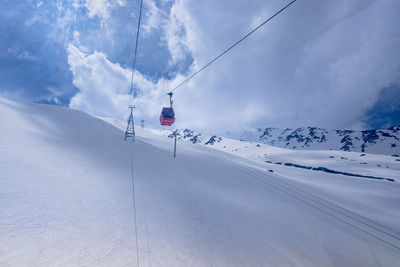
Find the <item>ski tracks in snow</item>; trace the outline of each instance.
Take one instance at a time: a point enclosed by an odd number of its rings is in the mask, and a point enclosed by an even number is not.
[[[323,214],[327,215],[338,221],[348,225],[369,236],[378,240],[395,249],[400,253],[400,233],[392,229],[358,214],[346,208],[340,206],[297,187],[286,182],[281,179],[275,179],[266,173],[262,173],[258,170],[249,168],[251,167],[241,165],[224,157],[211,149],[201,146],[201,148],[208,152],[218,159],[235,168],[239,171],[283,193],[317,210]]]

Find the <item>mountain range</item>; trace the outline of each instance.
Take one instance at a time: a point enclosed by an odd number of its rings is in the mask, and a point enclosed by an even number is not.
[[[295,129],[263,128],[258,128],[247,130],[237,135],[228,132],[224,135],[229,138],[237,139],[241,141],[246,141],[257,142],[283,148],[298,150],[339,150],[353,152],[361,152],[392,155],[400,153],[400,125],[383,130],[366,130],[362,131],[344,130],[330,130],[314,127],[303,127]],[[199,143],[207,145],[211,145],[222,140],[225,136],[219,135],[206,136],[198,132],[187,129],[176,130],[178,140],[184,140],[193,143]]]

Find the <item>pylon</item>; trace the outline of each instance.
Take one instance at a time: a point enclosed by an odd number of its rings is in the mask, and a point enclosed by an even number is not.
[[[128,137],[132,137],[134,143],[135,139],[134,121],[133,116],[133,109],[136,107],[132,106],[129,106],[130,110],[130,115],[127,122],[127,128],[125,134],[125,141],[126,141]]]

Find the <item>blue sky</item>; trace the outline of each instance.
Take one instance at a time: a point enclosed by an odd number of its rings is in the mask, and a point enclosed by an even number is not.
[[[400,18],[396,11],[400,9],[400,2],[396,0],[312,0],[306,1],[298,0],[294,5],[189,83],[178,90],[174,98],[177,115],[177,127],[187,127],[205,131],[236,130],[251,127],[288,127],[311,126],[357,129],[387,127],[400,124],[399,112],[400,56]],[[128,96],[139,1],[117,0],[58,0],[54,1],[24,0],[18,1],[0,0],[0,95],[18,100],[67,106],[97,115],[125,118],[127,114]],[[146,120],[149,125],[156,126],[161,107],[168,104],[167,99],[151,102],[164,94],[205,63],[287,3],[283,0],[222,0],[218,1],[172,0],[144,1],[143,18],[139,43],[135,83],[137,118]]]

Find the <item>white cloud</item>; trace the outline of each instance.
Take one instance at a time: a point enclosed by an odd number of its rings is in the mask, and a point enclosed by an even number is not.
[[[399,81],[400,61],[400,49],[398,45],[400,38],[400,18],[394,10],[398,10],[400,2],[394,0],[366,2],[362,0],[318,1],[297,2],[287,10],[202,73],[192,81],[190,86],[185,86],[177,91],[177,107],[180,101],[191,104],[182,104],[184,123],[206,128],[226,128],[252,126],[276,126],[281,127],[318,126],[330,128],[352,128],[360,126],[360,119],[367,109],[373,105],[381,88]],[[258,23],[270,16],[284,5],[285,1],[251,1],[239,0],[234,3],[227,0],[223,1],[203,0],[200,5],[195,1],[176,1],[171,10],[171,19],[165,30],[170,51],[174,60],[179,60],[189,51],[193,56],[197,65],[192,66],[194,71],[241,37]],[[250,106],[258,107],[248,116],[243,116],[243,110]]]
[[[111,5],[108,0],[86,0],[86,6],[88,10],[88,16],[91,17],[97,16],[103,19],[107,19],[110,17],[110,13],[109,9]]]
[[[7,48],[9,49],[7,51],[9,55],[14,57],[17,59],[22,60],[35,62],[39,62],[40,60],[37,56],[33,55],[28,51],[21,49],[18,47]]]
[[[143,11],[145,12],[142,24],[142,29],[144,34],[149,33],[154,29],[158,29],[162,24],[166,23],[167,18],[168,20],[168,15],[164,14],[166,13],[157,7],[155,2],[151,1],[144,1],[144,9]]]
[[[121,118],[126,117],[129,96],[128,95],[131,70],[122,68],[119,64],[110,62],[104,53],[96,52],[89,54],[87,49],[79,44],[79,32],[74,32],[74,42],[68,46],[68,60],[73,76],[73,83],[80,91],[71,99],[70,107],[83,110],[95,115],[110,116]],[[177,127],[187,127],[205,130],[239,127],[238,121],[250,126],[252,122],[264,116],[267,109],[263,105],[247,100],[241,104],[240,113],[236,103],[230,107],[223,101],[230,98],[223,95],[226,91],[214,92],[219,79],[218,75],[209,75],[206,82],[201,83],[191,82],[185,85],[180,92],[174,96],[174,104],[177,114]],[[158,27],[159,21],[167,22],[164,27],[165,34],[174,63],[178,62],[190,53],[194,55],[197,61],[191,66],[191,71],[197,66],[199,61],[202,65],[207,59],[203,54],[208,50],[202,44],[201,40],[202,34],[195,22],[186,11],[185,1],[176,1],[172,7],[169,17],[153,4],[146,4],[150,15],[156,15],[154,21],[147,22],[145,29],[149,30]],[[134,103],[139,107],[136,112],[136,116],[147,121],[147,125],[157,126],[158,122],[158,116],[162,106],[168,105],[168,98],[165,97],[159,101],[152,101],[167,93],[185,78],[180,74],[172,80],[161,79],[154,83],[136,71],[134,82],[138,93]],[[225,106],[224,112],[216,112],[215,108]],[[221,100],[214,100],[222,96]],[[214,51],[208,51],[209,55]]]
[[[194,50],[198,50],[202,48],[200,44],[201,37],[201,31],[197,29],[197,26],[195,22],[187,11],[187,6],[186,8],[187,1],[178,0],[174,2],[174,3],[170,11],[169,19],[164,28],[164,32],[165,36],[171,56],[172,60],[172,64],[183,59],[187,56],[187,52],[192,54],[198,52]]]
[[[116,6],[125,6],[127,1],[123,0],[74,0],[72,4],[75,9],[81,8],[83,7],[87,8],[89,17],[92,18],[96,16],[100,18],[101,19],[106,20],[110,18],[111,14],[111,10]]]
[[[126,92],[128,89],[129,71],[122,68],[117,64],[113,64],[107,60],[104,54],[98,52],[88,55],[78,49],[78,48],[71,44],[67,48],[68,56],[68,61],[73,77],[73,85],[81,90],[71,99],[70,107],[83,110],[89,113],[97,115],[106,115],[121,118],[122,112],[122,107],[126,106],[128,102],[128,98]]]
[[[80,42],[80,33],[78,31],[74,31],[73,34],[73,39],[74,43],[75,43],[79,44]]]
[[[400,3],[394,0],[378,1],[364,9],[364,0],[331,0],[327,1],[312,0],[304,2],[299,1],[282,14],[199,75],[176,91],[174,105],[177,115],[176,126],[193,128],[207,131],[270,126],[284,127],[313,126],[332,128],[360,128],[360,117],[373,105],[381,88],[400,81],[399,72],[400,68],[399,53],[400,28],[396,27],[400,22],[396,12]],[[284,5],[283,1],[269,1],[255,0],[250,3],[245,0],[232,1],[228,0],[215,1],[205,0],[200,2],[178,0],[173,3],[168,19],[160,13],[160,9],[152,3],[146,3],[151,19],[144,23],[145,32],[162,26],[173,64],[177,64],[190,53],[195,60],[187,74],[192,73]],[[130,71],[108,60],[105,54],[97,52],[89,55],[77,44],[68,47],[70,65],[74,76],[74,85],[81,90],[71,101],[71,106],[98,115],[125,117],[127,110]],[[149,102],[166,93],[185,78],[181,75],[172,80],[161,79],[157,82],[152,82],[138,72],[135,76],[135,85],[138,90],[138,96],[134,102],[140,106],[136,117],[145,119],[155,126],[161,106],[168,104],[167,97],[157,102]]]
[[[131,75],[131,70],[122,68],[119,64],[110,62],[105,54],[96,51],[92,54],[87,54],[72,44],[67,47],[68,57],[68,61],[73,77],[73,83],[80,91],[71,99],[69,107],[79,109],[94,115],[114,117],[117,118],[126,118],[129,101],[129,94]],[[178,77],[176,81],[169,81],[162,79],[155,83],[151,82],[139,72],[135,70],[134,83],[134,89],[139,91],[132,103],[139,107],[137,115],[147,120],[151,120],[158,117],[162,101],[147,103],[158,98],[165,92],[165,88],[170,88],[177,83],[177,81],[183,77]]]

